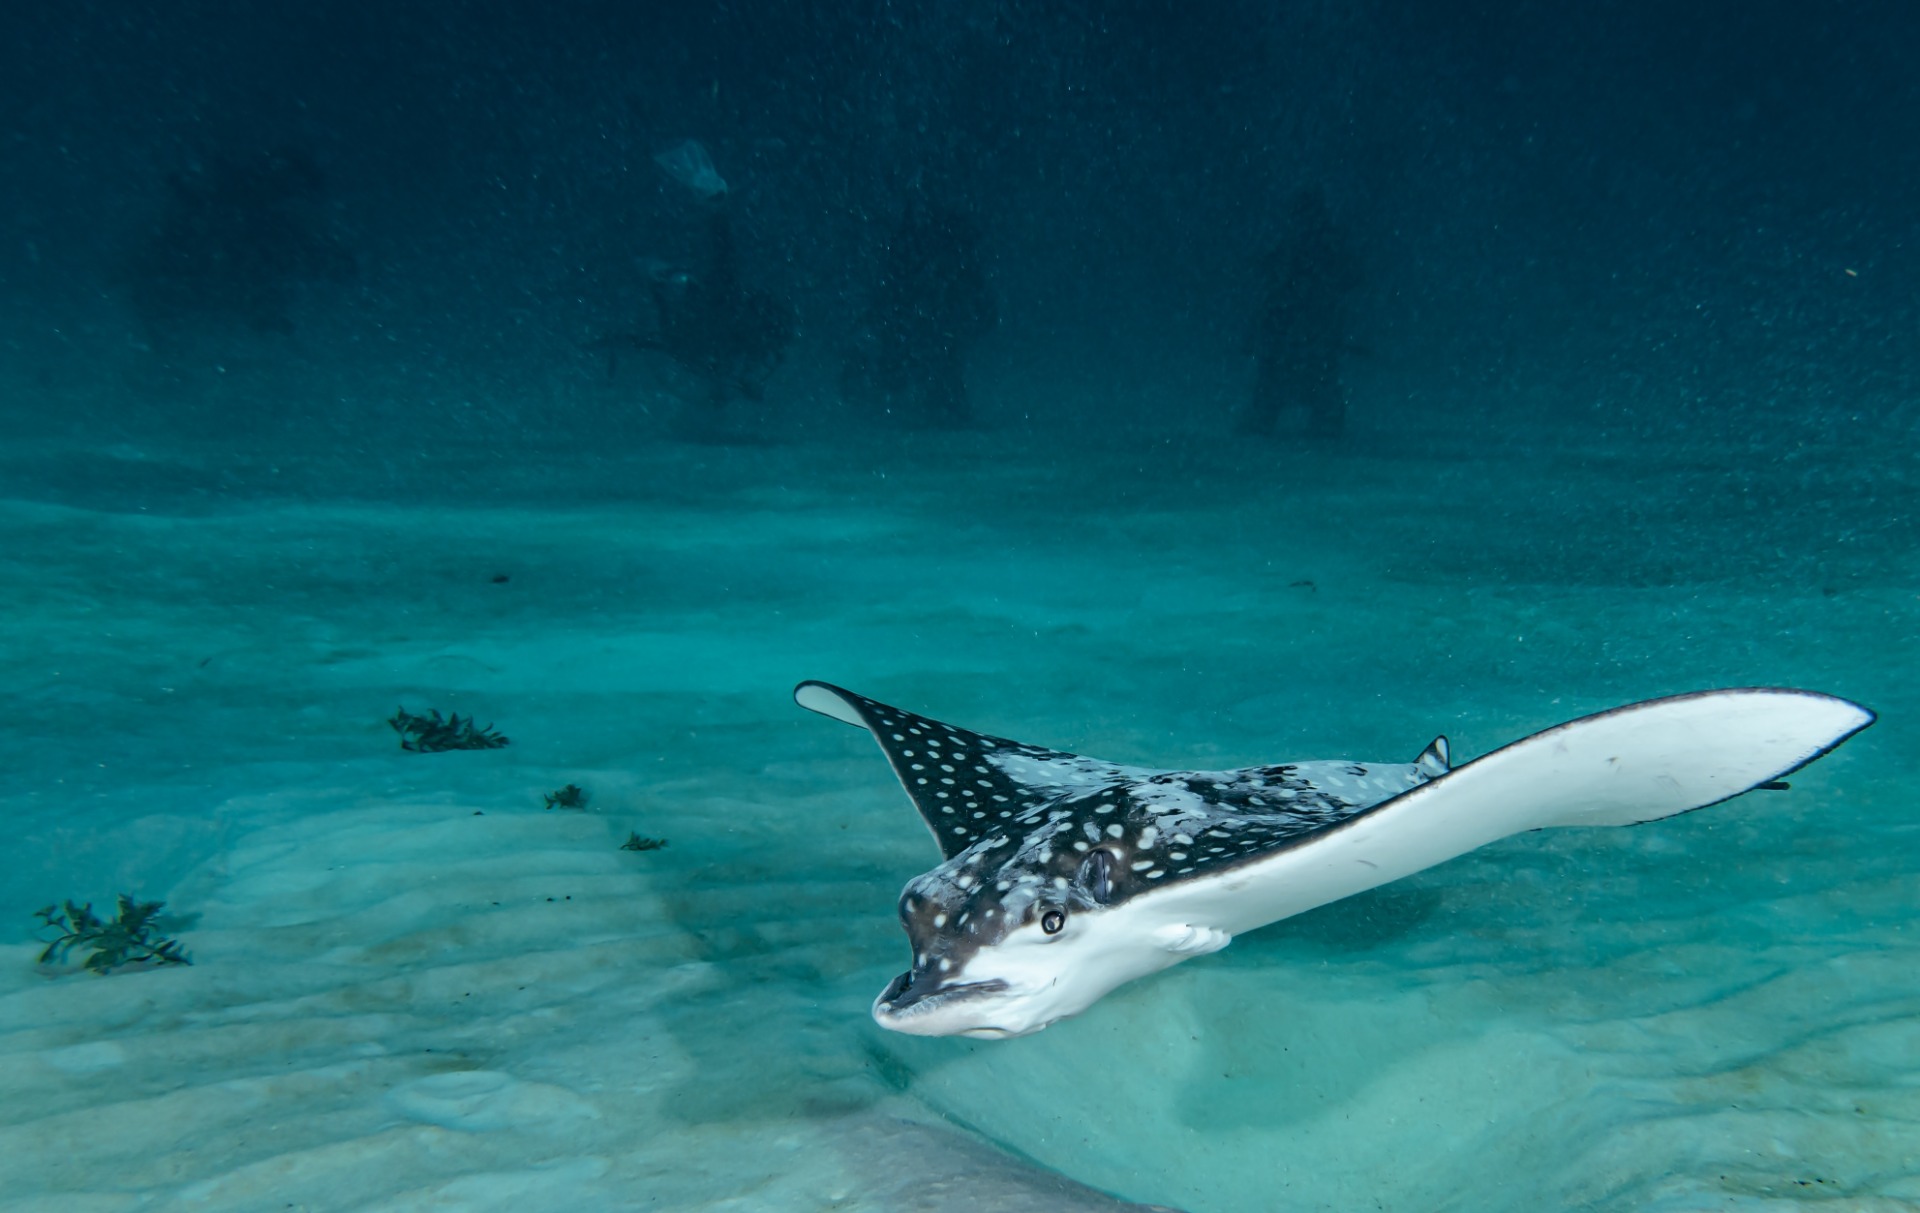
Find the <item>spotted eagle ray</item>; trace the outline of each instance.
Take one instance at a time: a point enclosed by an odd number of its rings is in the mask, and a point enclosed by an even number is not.
[[[1759,788],[1783,788],[1782,777],[1817,759],[1875,720],[1874,713],[1848,700],[1778,687],[1705,691],[1636,703],[1560,724],[1454,768],[1445,736],[1437,738],[1410,763],[1312,761],[1213,771],[1161,770],[1122,765],[960,729],[811,680],[794,690],[799,705],[871,732],[936,840],[945,862],[908,882],[897,908],[913,949],[912,966],[886,986],[871,1011],[884,1028],[919,1035],[1000,1039],[1030,1034],[1081,1011],[1124,983],[1225,947],[1239,934],[1406,876],[1518,832],[1549,827],[1639,824],[1703,808]]]

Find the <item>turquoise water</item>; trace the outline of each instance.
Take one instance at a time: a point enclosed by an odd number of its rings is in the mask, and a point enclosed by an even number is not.
[[[1116,1198],[1211,1213],[1273,1209],[1895,1209],[1920,1200],[1912,910],[1920,885],[1920,821],[1912,793],[1917,489],[1897,417],[1846,431],[1700,425],[1663,434],[1362,432],[1340,449],[1231,445],[1189,432],[1102,439],[1013,431],[741,447],[635,444],[630,452],[443,445],[410,457],[403,494],[380,457],[264,443],[17,444],[6,457],[0,560],[12,603],[0,646],[0,813],[12,836],[0,955],[0,1210],[1100,1209]],[[1440,731],[1463,760],[1585,711],[1697,687],[1778,683],[1836,693],[1878,709],[1882,722],[1773,793],[1637,829],[1533,833],[1243,938],[1022,1041],[921,1040],[881,1032],[866,1008],[907,954],[893,899],[936,856],[870,740],[791,705],[800,679],[819,677],[960,725],[1120,761],[1196,768],[1328,756],[1407,760]],[[96,977],[37,972],[30,911],[66,895],[102,901],[120,889],[166,900],[194,966]],[[476,713],[512,739],[494,752],[403,754],[385,722],[396,706]],[[542,794],[572,781],[593,794],[585,812],[543,810]],[[630,831],[670,840],[663,851],[620,851]]]

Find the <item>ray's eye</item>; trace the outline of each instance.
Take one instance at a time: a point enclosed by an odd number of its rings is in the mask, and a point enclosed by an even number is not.
[[[1064,927],[1066,919],[1065,911],[1057,908],[1051,908],[1042,913],[1040,921],[1043,931],[1048,935],[1058,934]]]

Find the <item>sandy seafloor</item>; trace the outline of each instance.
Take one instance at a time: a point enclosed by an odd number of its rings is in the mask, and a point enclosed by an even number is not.
[[[0,955],[0,1210],[11,1213],[219,1210],[1099,1210],[1116,1198],[1194,1210],[1920,1210],[1920,813],[1914,786],[1920,482],[1909,436],[1734,426],[1649,439],[1575,431],[1502,443],[1435,428],[1359,435],[1341,448],[982,432],[735,447],[636,443],[632,451],[465,447],[302,454],[298,444],[15,444],[1,470],[0,810],[7,841]],[[1851,696],[1881,711],[1881,723],[1775,792],[1639,829],[1529,834],[1282,925],[1113,995],[1082,1017],[1013,1043],[909,1039],[878,1030],[867,1005],[907,956],[892,909],[900,884],[935,860],[930,841],[865,735],[792,706],[799,679],[820,677],[961,725],[1127,762],[1204,767],[1327,756],[1407,761],[1438,731],[1466,758],[1585,711],[1697,687],[1782,683]],[[99,977],[36,970],[31,910],[67,895],[102,902],[120,890],[166,899],[194,966]],[[384,720],[397,706],[477,713],[513,739],[493,753],[403,754]],[[594,793],[588,812],[543,811],[541,794],[571,780]],[[619,851],[630,829],[671,840],[659,853]]]

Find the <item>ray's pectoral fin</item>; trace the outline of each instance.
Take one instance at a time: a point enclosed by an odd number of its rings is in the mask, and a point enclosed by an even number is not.
[[[1014,820],[1025,811],[1086,790],[1086,784],[1120,778],[1126,767],[965,730],[887,705],[827,683],[808,680],[794,690],[799,706],[868,730],[877,743],[947,859],[952,858],[991,833],[1014,828]]]
[[[1811,692],[1769,687],[1695,693],[1639,703],[1581,718],[1524,738],[1316,833],[1294,839],[1237,866],[1229,880],[1179,889],[1180,913],[1240,933],[1406,876],[1510,835],[1543,828],[1635,825],[1694,811],[1768,785],[1815,760],[1873,722],[1873,713],[1849,701]]]
[[[1475,761],[1467,767],[1505,781],[1515,799],[1531,801],[1532,827],[1634,825],[1694,811],[1770,785],[1819,758],[1874,721],[1874,713],[1850,701],[1813,692],[1779,688],[1744,688],[1687,694],[1635,704],[1590,716],[1538,733]]]

